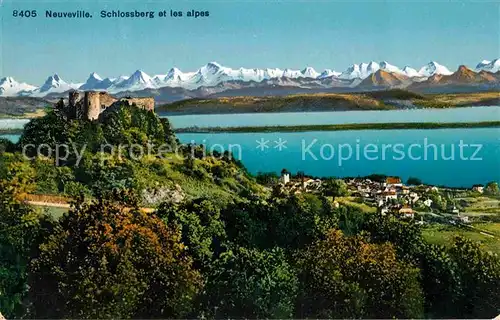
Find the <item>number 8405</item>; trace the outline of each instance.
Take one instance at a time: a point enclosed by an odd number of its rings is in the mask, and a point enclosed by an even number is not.
[[[13,10],[12,15],[14,17],[21,17],[25,18],[36,17],[37,15],[37,11],[35,10]]]

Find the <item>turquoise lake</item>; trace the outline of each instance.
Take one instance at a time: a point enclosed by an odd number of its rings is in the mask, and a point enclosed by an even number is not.
[[[330,176],[344,177],[369,175],[375,173],[400,176],[404,180],[411,176],[421,178],[425,183],[455,187],[469,187],[477,183],[485,184],[490,181],[500,181],[500,128],[477,128],[470,129],[398,130],[375,130],[285,133],[254,133],[178,134],[179,139],[185,143],[197,143],[219,151],[230,150],[236,158],[240,159],[251,173],[266,172],[280,172],[284,167],[292,172],[303,171],[308,175],[325,177]],[[441,110],[379,111],[349,112],[303,113],[274,114],[175,116],[168,117],[174,127],[178,128],[196,125],[200,127],[211,126],[235,126],[343,123],[398,122],[451,122],[500,120],[500,107],[475,107]],[[19,135],[2,136],[17,142]],[[8,122],[11,126],[20,125],[20,121]],[[0,120],[0,129],[4,125],[6,120]]]
[[[354,131],[284,133],[204,134],[179,134],[180,141],[187,143],[193,142],[206,145],[209,150],[213,145],[215,150],[231,150],[236,158],[240,158],[250,172],[280,172],[284,167],[292,172],[303,171],[308,175],[345,177],[362,176],[376,173],[399,176],[405,180],[411,176],[421,178],[425,183],[455,187],[469,187],[477,183],[483,184],[492,181],[500,181],[500,129],[481,128],[477,129],[409,130],[388,130],[376,131],[372,130]],[[258,142],[267,141],[268,148],[259,147]],[[285,148],[279,148],[279,143],[284,141]],[[462,154],[460,154],[460,140],[462,140]],[[349,158],[349,148],[353,152]],[[382,151],[385,145],[385,157]]]
[[[233,114],[203,115],[175,115],[159,114],[169,118],[175,128],[182,128],[195,126],[202,127],[219,127],[256,126],[289,125],[339,124],[346,123],[384,123],[407,122],[474,122],[500,120],[500,107],[494,106],[488,107],[470,107],[446,109],[422,109],[379,111],[349,111],[325,112],[268,113]],[[0,119],[0,129],[20,129],[30,120],[24,119]]]
[[[268,113],[230,114],[204,115],[175,115],[167,116],[171,121],[175,128],[182,128],[195,126],[202,127],[227,127],[250,126],[296,125],[369,123],[426,122],[474,122],[500,120],[500,107],[491,106],[489,107],[471,107],[444,109],[417,109],[382,111],[347,111],[323,112]]]

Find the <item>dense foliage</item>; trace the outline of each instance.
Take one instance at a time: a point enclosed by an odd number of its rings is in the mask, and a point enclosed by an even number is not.
[[[390,244],[369,244],[359,236],[345,237],[340,231],[330,230],[324,239],[314,243],[300,254],[298,261],[301,287],[299,291],[297,317],[304,318],[418,318],[423,317],[423,304],[422,291],[419,285],[418,278],[419,270],[403,261],[398,261],[395,251]]]
[[[26,308],[25,298],[28,288],[27,282],[29,257],[35,255],[43,238],[51,230],[51,223],[49,218],[41,214],[22,201],[23,195],[35,188],[32,183],[34,174],[30,167],[17,163],[8,165],[6,179],[0,179],[0,311],[10,317],[22,316]]]
[[[282,191],[274,174],[262,174],[255,179],[229,154],[206,153],[202,146],[181,146],[166,121],[149,112],[125,105],[107,111],[95,122],[68,120],[59,109],[29,123],[19,144],[0,143],[3,149],[0,159],[0,311],[8,317],[57,318],[463,318],[491,318],[500,313],[500,260],[466,239],[458,238],[447,248],[426,243],[417,223],[362,211],[358,205],[340,204],[334,199],[348,194],[343,180],[328,179],[317,193],[290,193]],[[46,212],[28,205],[24,200],[30,194],[63,196],[73,199],[70,210],[58,219],[50,219]],[[32,147],[27,160],[20,152],[27,146],[44,144],[59,152],[65,151],[61,144],[74,145],[65,159],[59,159],[47,148],[36,156]],[[149,146],[155,152],[138,158],[137,150],[126,149],[121,155],[113,152],[118,144]],[[443,210],[454,200],[437,192],[431,194],[434,210]],[[158,144],[169,146],[168,157],[159,156]],[[497,192],[497,186],[490,185],[487,192]],[[384,179],[383,175],[373,175],[373,180]]]
[[[184,246],[180,241],[178,232],[169,228],[156,217],[143,212],[137,208],[127,208],[102,200],[94,203],[78,205],[61,219],[54,231],[40,246],[40,254],[31,262],[30,279],[30,299],[33,315],[37,318],[176,318],[186,315],[191,309],[191,303],[201,286],[199,272],[192,268],[192,261],[184,252]]]
[[[287,260],[284,250],[280,248],[269,250],[250,249],[242,247],[237,247],[223,253],[213,264],[207,275],[207,291],[204,297],[203,313],[211,318],[288,318],[293,317],[294,302],[296,297],[298,284],[296,273],[294,269]]]

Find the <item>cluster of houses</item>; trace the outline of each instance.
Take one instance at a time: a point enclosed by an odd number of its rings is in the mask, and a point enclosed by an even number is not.
[[[309,177],[303,176],[303,175],[296,179],[291,179],[291,173],[284,169],[281,171],[280,182],[281,186],[286,189],[289,193],[294,194],[305,192],[315,192],[319,191],[321,187],[322,181],[321,179],[314,179]]]
[[[378,208],[378,211],[383,215],[394,215],[402,218],[413,219],[415,215],[415,207],[418,200],[418,207],[422,207],[431,209],[433,202],[429,197],[429,193],[438,191],[438,188],[434,186],[408,186],[402,183],[401,179],[397,177],[388,177],[382,182],[376,181],[366,178],[362,178],[344,179],[352,196],[361,198],[365,204],[366,203]],[[303,192],[320,192],[323,180],[300,176],[292,179],[290,172],[285,169],[281,171],[280,185],[290,193],[296,194]],[[468,217],[460,214],[459,209],[454,206],[449,209],[451,214],[457,215],[452,219],[456,222],[468,223]],[[473,190],[477,192],[483,192],[483,186],[479,185],[474,185]]]
[[[419,200],[419,207],[429,208],[429,212],[434,201],[429,198],[429,193],[438,191],[437,186],[408,186],[403,184],[400,178],[396,177],[387,177],[384,182],[376,182],[366,178],[356,179],[350,179],[346,180],[352,195],[362,198],[365,203],[370,203],[378,208],[379,212],[383,215],[391,214],[403,218],[413,219],[415,215],[414,207]],[[454,223],[458,222],[465,223],[469,222],[468,216],[460,215],[460,210],[455,206],[449,207],[449,213],[456,215],[449,221]],[[477,184],[476,188],[483,187]]]
[[[425,206],[430,208],[432,205],[432,200],[425,197],[414,188],[404,185],[399,177],[387,177],[384,182],[378,182],[364,178],[348,179],[346,182],[350,190],[352,195],[362,198],[365,202],[370,203],[377,207],[379,211],[382,215],[393,214],[406,218],[414,218],[415,212],[413,208],[418,200],[422,200]],[[437,191],[437,187],[429,187],[429,191]]]

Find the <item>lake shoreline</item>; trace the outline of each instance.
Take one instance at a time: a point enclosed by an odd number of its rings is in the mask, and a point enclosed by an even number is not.
[[[468,108],[485,107],[495,108],[500,106],[497,104],[463,104],[465,105],[460,105],[436,107],[417,106],[411,107],[397,107],[391,106],[391,108],[357,109],[348,109],[350,108],[343,109],[339,108],[335,109],[315,109],[313,110],[304,108],[288,109],[282,111],[270,110],[258,110],[243,108],[237,108],[218,110],[199,110],[195,111],[189,110],[158,110],[157,113],[160,117],[183,116],[230,115],[255,114],[273,114],[302,113],[314,112],[315,113],[344,112],[367,112],[372,111],[383,112],[387,112],[419,110],[427,110],[431,111],[435,110],[454,109]]]
[[[298,125],[257,126],[225,127],[196,127],[196,126],[174,129],[174,133],[234,133],[285,132],[329,131],[347,131],[370,130],[409,130],[456,129],[489,128],[500,128],[500,121],[484,121],[480,122],[452,122],[448,123],[428,122],[406,123],[371,123],[337,124]],[[0,135],[13,135],[22,134],[25,129],[17,128],[0,128]]]
[[[256,126],[234,127],[191,127],[174,129],[174,133],[246,133],[269,132],[296,132],[319,131],[342,131],[365,130],[402,130],[421,129],[425,130],[438,129],[443,129],[496,128],[500,128],[500,121],[485,121],[481,122],[477,122],[429,123],[424,122],[418,123],[362,123],[354,124],[300,125],[278,126]]]
[[[10,135],[15,134],[13,135],[19,134],[19,135],[23,133],[24,131],[24,129],[13,128],[11,129],[0,129],[0,135]]]

